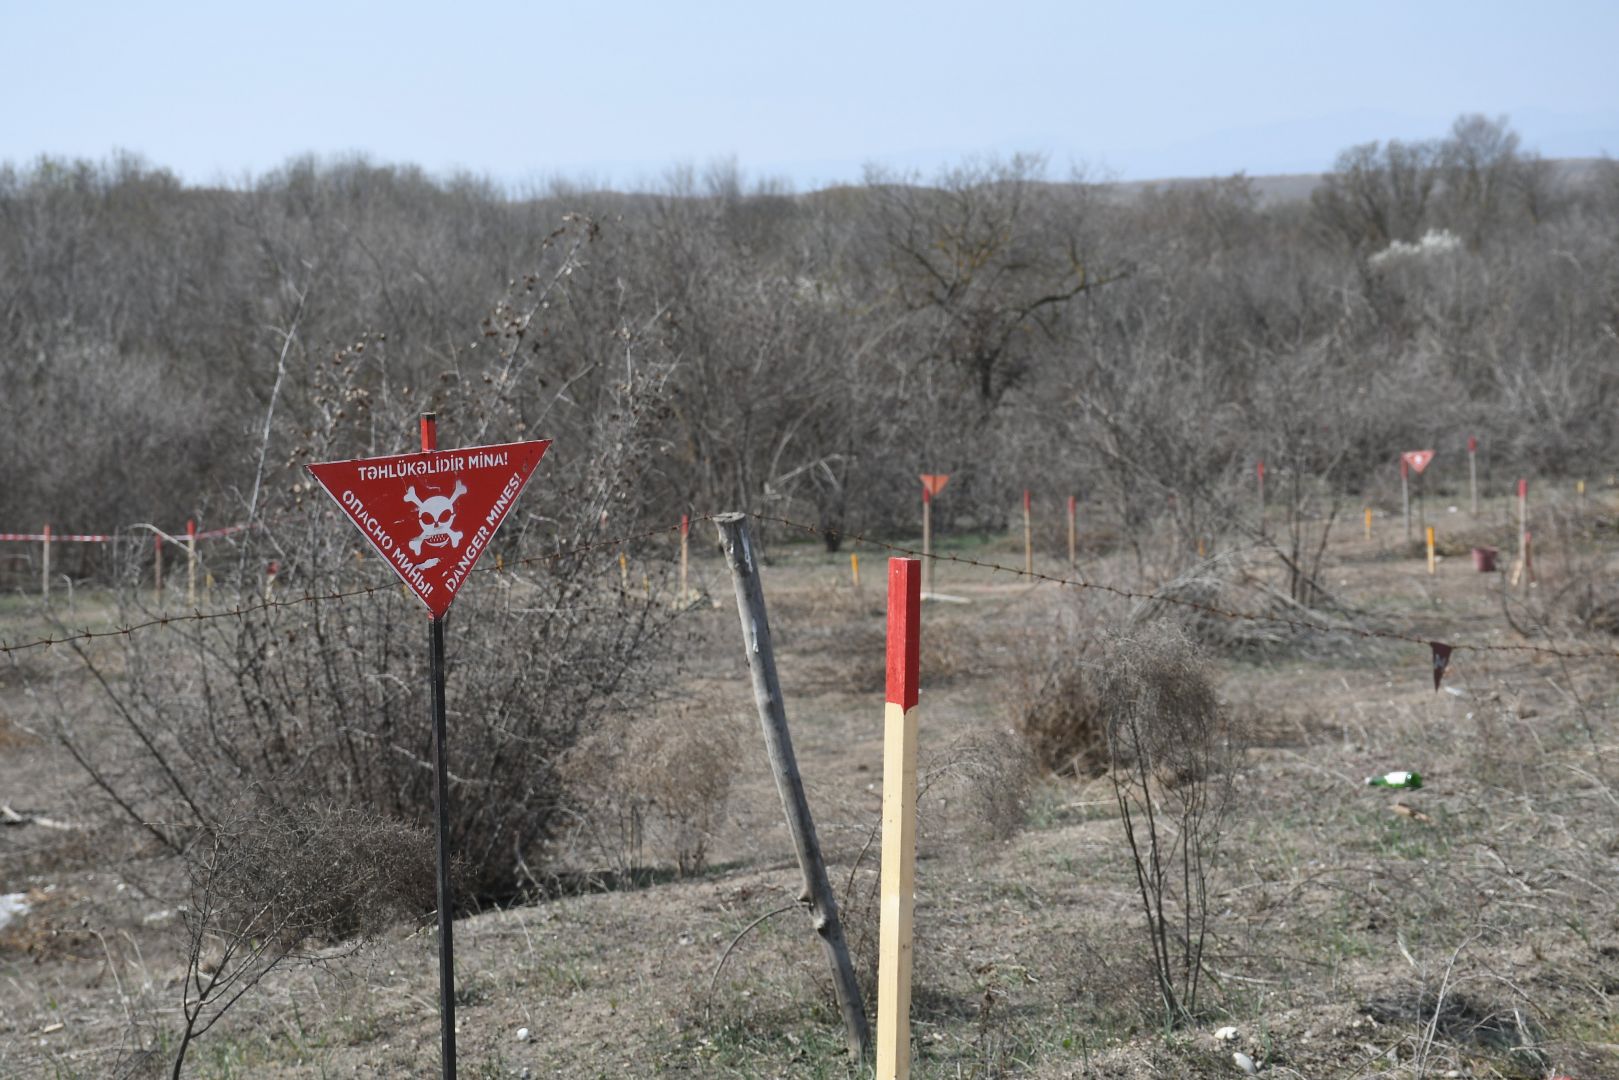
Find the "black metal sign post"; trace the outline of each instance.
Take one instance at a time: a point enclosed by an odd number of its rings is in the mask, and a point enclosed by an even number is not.
[[[436,823],[436,861],[441,1023],[441,1055],[443,1080],[454,1080],[456,1073],[455,1006],[453,943],[453,899],[450,872],[446,705],[445,700],[445,656],[443,616],[430,617],[429,649],[434,775],[434,800]],[[425,453],[437,450],[436,413],[424,413],[421,418],[421,448]]]
[[[435,782],[434,793],[437,840],[437,891],[443,1074],[444,1080],[454,1080],[456,1072],[455,1007],[453,945],[453,902],[450,875],[445,690],[445,659],[443,618],[430,619],[430,670]]]

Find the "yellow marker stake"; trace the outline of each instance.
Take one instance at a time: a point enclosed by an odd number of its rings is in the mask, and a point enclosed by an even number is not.
[[[621,572],[621,588],[627,593],[628,587],[627,555],[621,551],[618,558]]]
[[[851,553],[850,560],[853,586],[858,591],[860,588],[860,582],[859,561],[857,553]]]
[[[889,562],[887,685],[884,727],[884,754],[876,1066],[876,1080],[907,1080],[910,1070],[910,1012],[915,863],[917,778],[916,774],[918,673],[921,576],[918,560],[893,558]]]
[[[1427,526],[1426,531],[1427,561],[1428,571],[1430,577],[1436,573],[1435,538],[1435,530],[1433,526]]]
[[[1368,542],[1372,539],[1373,510],[1368,506],[1364,511],[1364,519],[1365,537]]]

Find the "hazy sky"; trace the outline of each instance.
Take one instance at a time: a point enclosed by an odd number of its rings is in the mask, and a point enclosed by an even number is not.
[[[1508,114],[1528,145],[1550,156],[1619,154],[1619,4],[1609,0],[1196,3],[1068,2],[892,3],[646,2],[450,4],[417,2],[53,3],[0,0],[0,160],[23,162],[42,154],[103,157],[115,148],[132,150],[194,182],[236,181],[302,153],[365,153],[378,161],[415,162],[439,174],[461,168],[519,187],[557,175],[623,186],[655,184],[670,166],[734,157],[747,176],[784,176],[801,189],[858,178],[865,163],[925,172],[968,155],[1043,151],[1056,177],[1076,166],[1120,178],[1325,170],[1341,147],[1377,138],[1439,136],[1459,113]]]

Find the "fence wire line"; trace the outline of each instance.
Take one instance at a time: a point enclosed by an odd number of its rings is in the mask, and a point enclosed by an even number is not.
[[[949,562],[1083,590],[1098,591],[1126,599],[1167,604],[1226,619],[1284,626],[1292,629],[1424,645],[1447,644],[1455,652],[1530,652],[1570,659],[1619,659],[1619,649],[1567,649],[1529,644],[1486,644],[1450,643],[1430,637],[1344,625],[1335,626],[1278,615],[1227,609],[1203,602],[1156,592],[1142,592],[1092,581],[1067,578],[952,554],[928,553],[858,534],[835,532],[843,541],[868,546],[899,555],[938,562]],[[796,529],[825,538],[834,531],[772,515],[749,513],[756,520]]]
[[[17,643],[0,642],[0,656],[53,645],[129,635],[156,627],[166,627],[172,624],[195,623],[230,617],[243,617],[252,613],[299,606],[309,603],[340,601],[406,586],[397,579],[351,589],[313,593],[307,592],[278,599],[268,597],[255,602],[228,609],[157,615],[143,621],[104,630],[80,630]],[[501,561],[498,565],[474,567],[471,574],[500,573],[527,566],[552,563],[602,550],[622,547],[632,542],[679,531],[680,525],[660,527],[580,546],[568,550]],[[696,520],[708,520],[713,515],[706,515]]]
[[[1280,615],[1236,610],[1159,592],[1143,592],[1079,578],[1069,578],[954,554],[931,553],[858,534],[831,530],[779,516],[751,511],[746,515],[759,523],[783,526],[822,538],[835,534],[842,541],[908,557],[956,564],[1075,589],[1094,591],[1133,601],[1160,603],[1228,620],[1285,627],[1294,630],[1427,646],[1448,645],[1453,652],[1492,653],[1529,653],[1568,659],[1619,660],[1619,649],[1569,649],[1529,643],[1507,644],[1456,643],[1397,631],[1321,623]],[[394,579],[354,589],[267,599],[230,609],[159,615],[141,622],[105,630],[84,630],[17,643],[0,642],[0,656],[65,643],[124,636],[156,627],[233,617],[309,603],[340,601],[403,586]],[[500,566],[481,566],[472,571],[479,574],[555,562],[678,531],[683,527],[678,524],[650,529],[557,552],[513,559]],[[716,519],[717,513],[689,514],[687,527]]]

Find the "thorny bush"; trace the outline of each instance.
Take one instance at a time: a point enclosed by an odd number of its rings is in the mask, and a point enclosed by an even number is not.
[[[674,616],[655,588],[623,590],[609,536],[639,532],[632,487],[652,466],[649,427],[661,416],[670,361],[648,313],[614,310],[568,314],[602,320],[603,354],[585,359],[555,347],[548,326],[569,303],[575,275],[587,275],[594,223],[573,220],[544,240],[536,257],[541,270],[517,281],[484,324],[481,344],[448,350],[436,387],[402,386],[384,334],[370,334],[312,360],[271,403],[262,488],[241,499],[252,526],[208,571],[221,579],[203,607],[243,609],[237,617],[170,623],[166,632],[127,637],[120,655],[80,652],[116,710],[113,737],[63,716],[60,737],[114,805],[164,847],[176,851],[219,830],[248,800],[290,819],[312,807],[361,808],[409,825],[427,821],[433,806],[425,614],[368,552],[358,532],[302,473],[304,462],[408,451],[418,410],[436,409],[447,445],[472,445],[551,435],[556,443],[448,619],[447,646],[451,845],[465,864],[473,899],[517,890],[560,821],[566,800],[558,766],[573,745],[631,698],[651,692],[659,637]],[[127,617],[175,610],[179,593],[154,598],[131,573],[124,596]],[[309,601],[264,606],[262,597]],[[264,571],[273,560],[279,570],[271,587]],[[319,599],[370,587],[359,595]]]

